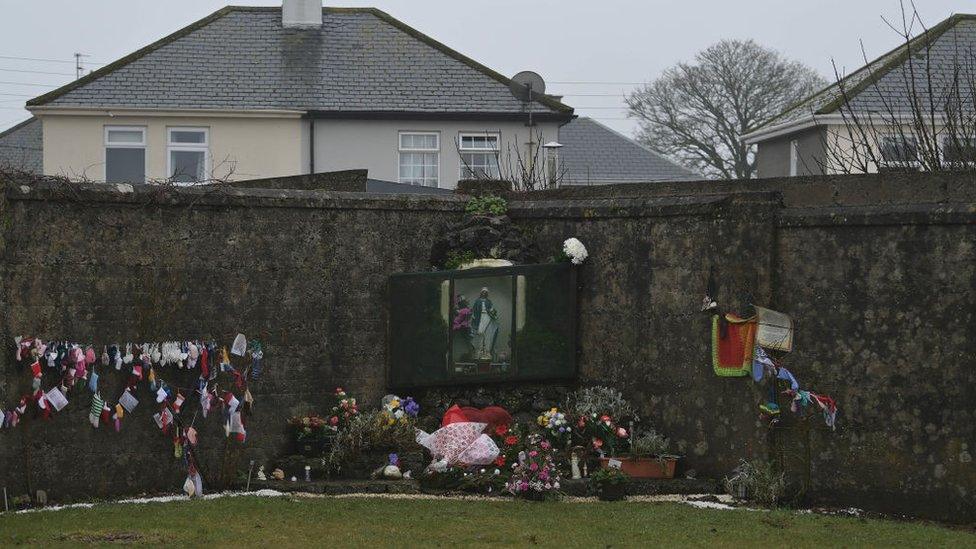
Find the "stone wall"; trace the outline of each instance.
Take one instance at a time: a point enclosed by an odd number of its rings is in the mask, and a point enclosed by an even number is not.
[[[941,176],[904,175],[588,187],[529,193],[511,201],[510,216],[544,251],[557,251],[564,237],[579,236],[592,254],[580,270],[579,322],[581,382],[619,385],[686,458],[682,466],[704,477],[725,475],[743,457],[767,456],[774,447],[791,457],[810,451],[798,475],[809,473],[810,496],[817,500],[958,520],[976,516],[974,447],[976,263],[976,186],[971,175]],[[361,193],[217,188],[181,190],[13,181],[6,184],[2,215],[2,338],[29,334],[97,341],[211,336],[227,341],[239,330],[266,342],[266,373],[253,390],[257,401],[246,447],[227,453],[218,421],[207,420],[201,444],[208,469],[218,470],[227,454],[261,461],[283,451],[286,419],[295,412],[324,408],[328,391],[340,384],[370,403],[383,394],[386,332],[385,287],[389,273],[427,270],[431,246],[445,227],[461,218],[463,197],[382,197]],[[150,407],[140,409],[119,434],[88,427],[87,406],[74,402],[51,422],[0,433],[0,463],[12,493],[25,493],[28,461],[32,486],[61,499],[177,488],[182,476],[169,442],[150,426]],[[710,372],[709,318],[697,311],[710,270],[718,276],[720,301],[733,310],[751,302],[791,313],[797,322],[796,350],[786,361],[804,385],[837,398],[841,411],[836,433],[815,425],[807,434],[772,432],[756,418],[760,392],[748,378],[720,379]],[[0,361],[0,400],[8,407],[30,382],[12,366],[11,350]]]

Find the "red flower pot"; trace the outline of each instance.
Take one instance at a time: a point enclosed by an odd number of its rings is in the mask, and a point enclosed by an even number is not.
[[[659,458],[655,457],[641,458],[628,457],[610,458],[605,457],[600,459],[602,468],[609,468],[609,461],[613,459],[621,462],[620,469],[632,478],[655,479],[670,479],[674,477],[677,458],[673,457],[665,457]]]

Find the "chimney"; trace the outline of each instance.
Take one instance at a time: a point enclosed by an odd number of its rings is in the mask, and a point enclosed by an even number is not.
[[[322,27],[322,5],[321,0],[283,0],[282,9],[282,24],[284,28],[309,29]]]

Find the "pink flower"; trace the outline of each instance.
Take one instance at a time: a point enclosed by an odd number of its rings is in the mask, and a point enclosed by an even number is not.
[[[627,431],[623,427],[619,427],[617,430],[617,436],[621,438],[626,438],[627,436]]]
[[[538,455],[538,451],[534,450],[533,450],[529,452],[529,456],[532,457],[534,457]]]
[[[551,448],[551,444],[546,440],[543,440],[540,445],[542,449],[547,450]]]
[[[532,463],[531,463],[529,468],[530,468],[531,471],[537,471],[538,469],[538,464],[534,462]]]
[[[520,482],[519,487],[520,491],[524,491],[528,490],[528,482],[523,480],[523,481]]]

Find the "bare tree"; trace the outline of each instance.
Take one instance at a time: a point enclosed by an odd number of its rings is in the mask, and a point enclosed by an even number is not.
[[[648,147],[708,176],[727,179],[752,178],[756,172],[754,148],[746,144],[741,137],[744,133],[825,86],[827,82],[813,70],[751,40],[723,40],[700,52],[693,63],[680,63],[666,70],[658,79],[639,88],[626,97],[630,116],[639,120],[640,130],[637,138]]]
[[[951,18],[930,29],[925,26],[913,3],[908,11],[902,2],[900,22],[884,21],[901,39],[900,47],[869,63],[862,44],[865,68],[845,78],[835,67],[836,84],[832,88],[827,107],[820,110],[839,113],[841,124],[825,126],[823,158],[816,159],[822,171],[829,173],[868,173],[873,171],[898,170],[949,171],[972,168],[976,163],[976,61],[971,40],[951,31],[958,21]]]
[[[493,154],[493,164],[488,168],[470,165],[466,151],[460,150],[460,145],[456,143],[463,170],[468,179],[481,180],[503,180],[511,183],[513,190],[519,192],[558,188],[566,177],[566,168],[558,162],[557,152],[547,150],[543,144],[544,134],[538,130],[533,137],[530,132],[530,141],[526,145],[526,151],[521,147],[519,135],[513,135],[506,151],[497,148]],[[490,132],[486,132],[486,135],[500,135]]]

